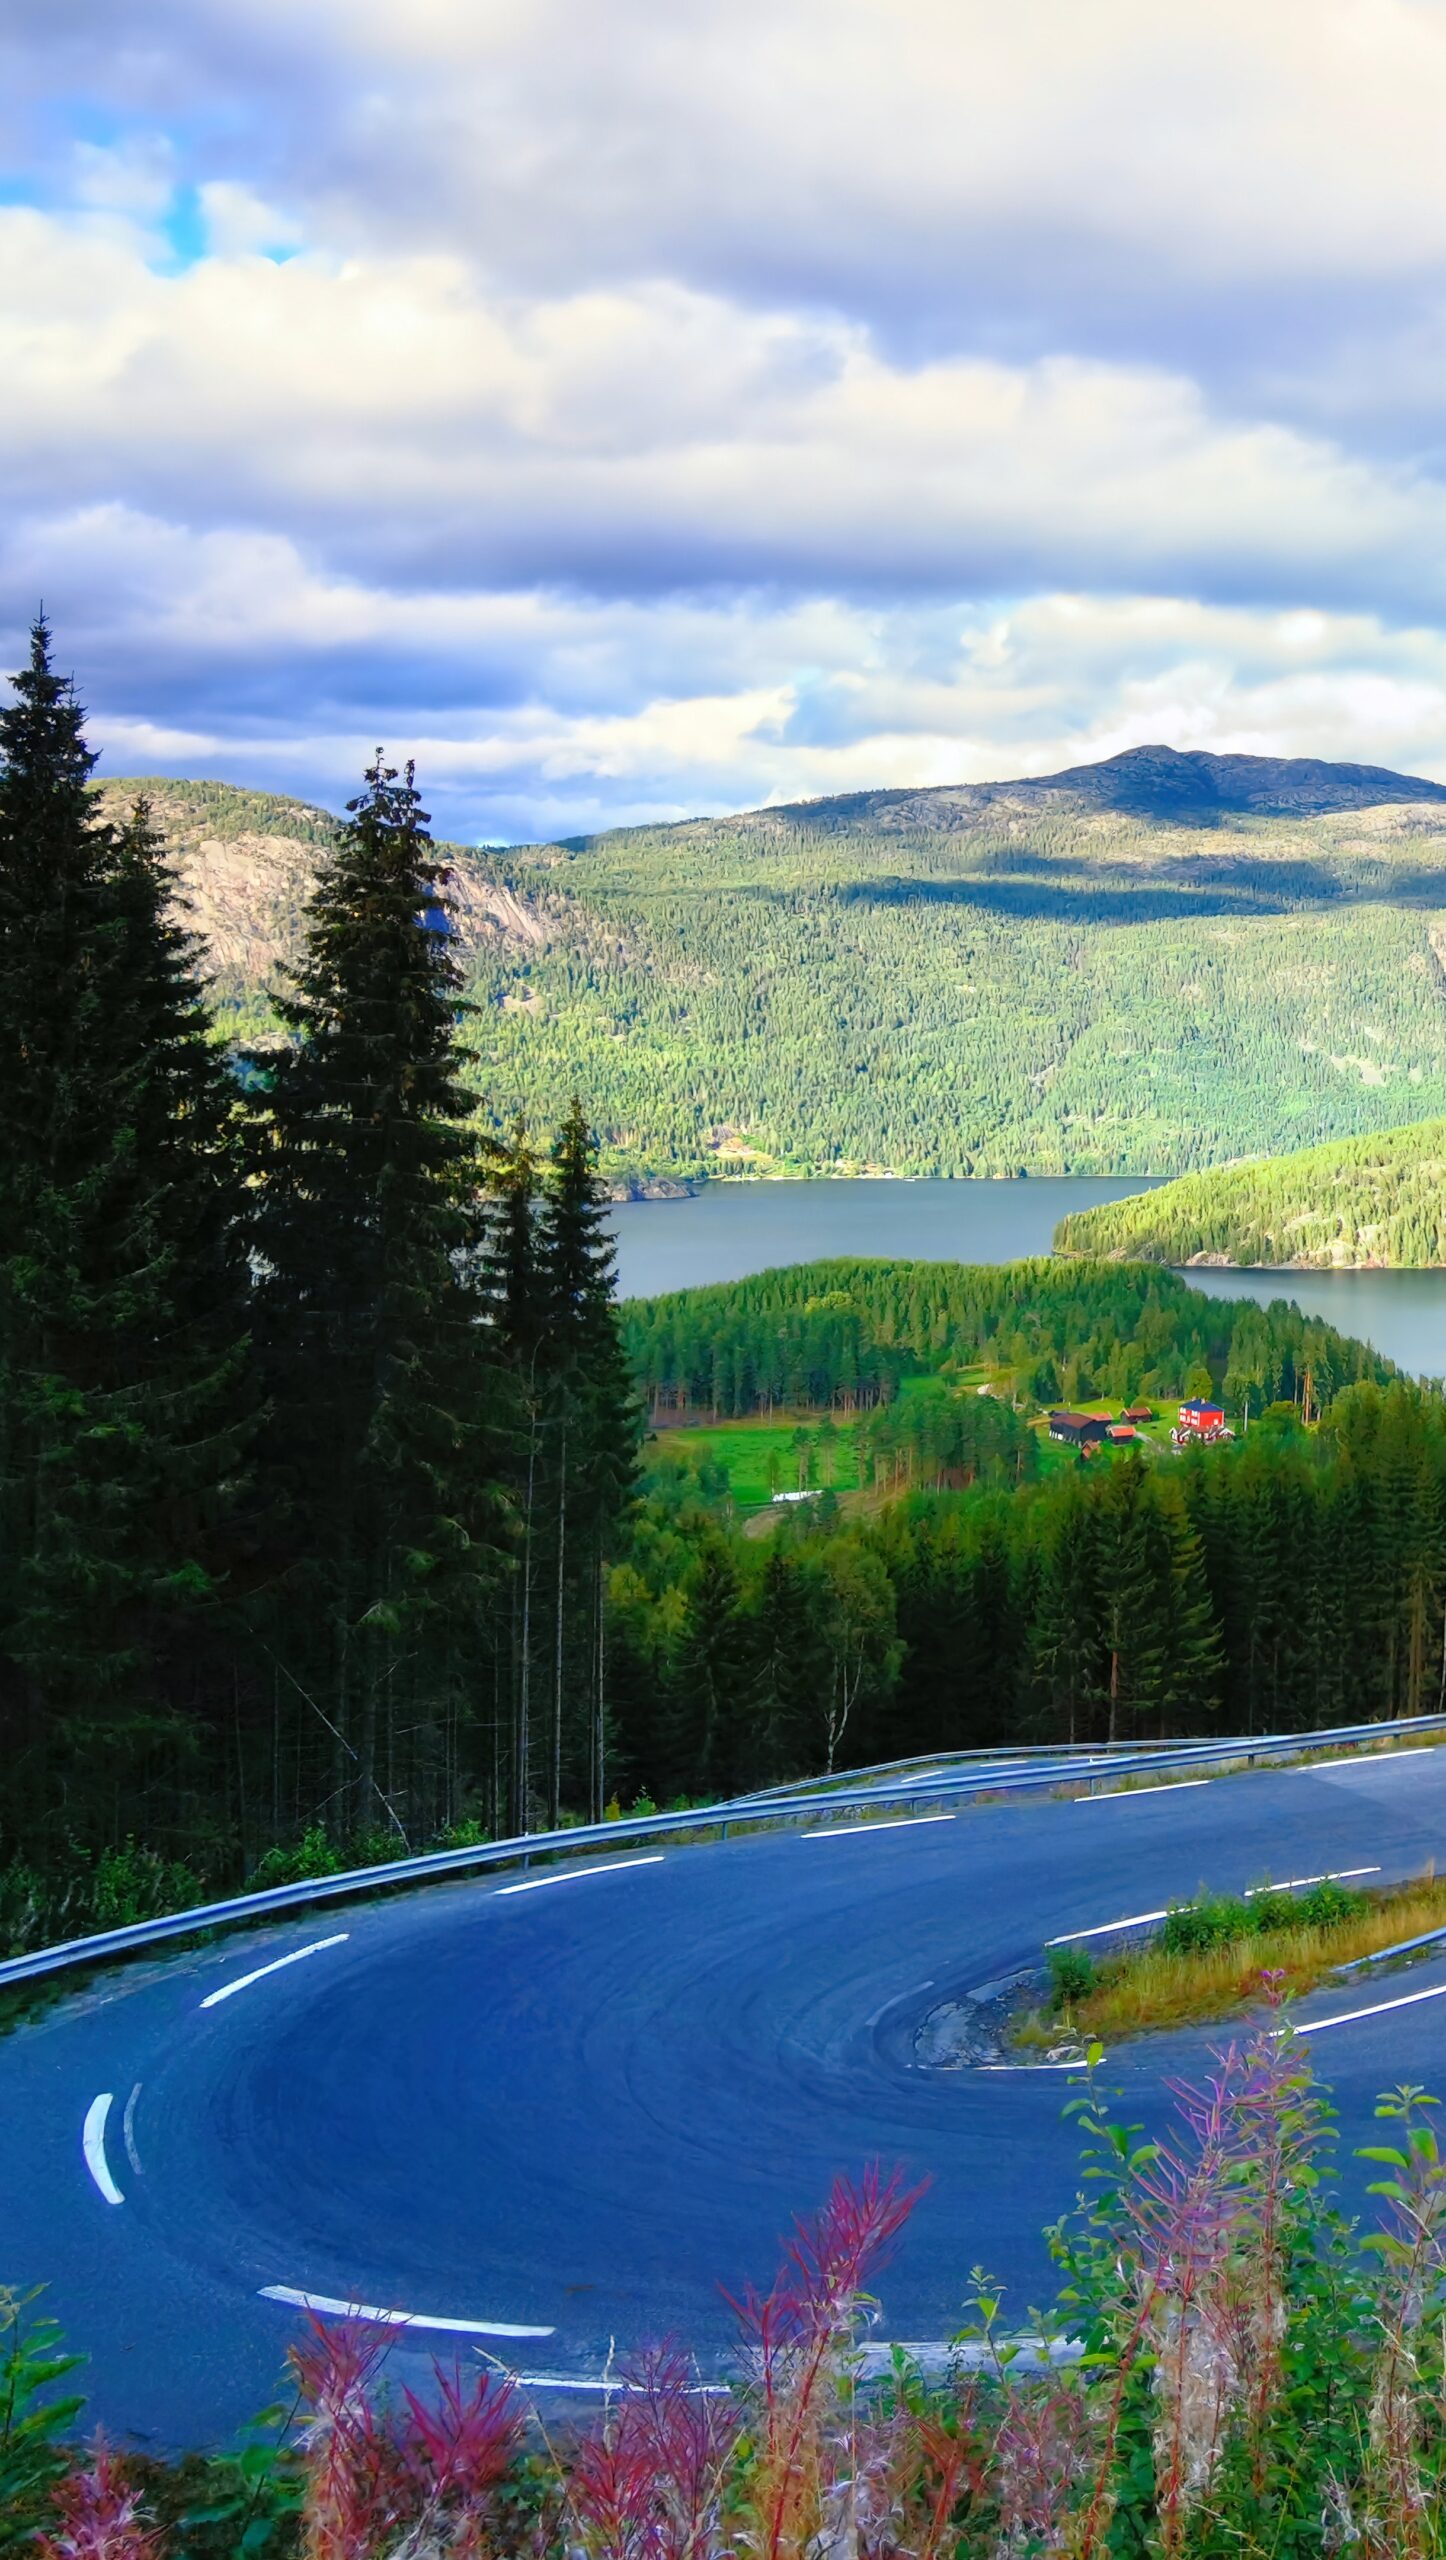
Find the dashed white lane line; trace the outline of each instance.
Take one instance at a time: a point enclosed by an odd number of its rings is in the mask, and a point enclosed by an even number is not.
[[[663,1853],[633,1859],[595,1864],[560,1874],[548,1874],[498,1888],[497,1898],[584,1880],[600,1874],[626,1871],[663,1862]]]
[[[1349,1870],[1327,1871],[1321,1874],[1266,1883],[1245,1889],[1245,1898],[1253,1898],[1273,1892],[1301,1888],[1327,1881],[1344,1881],[1381,1873],[1380,1865],[1368,1865]]]
[[[561,2376],[542,2373],[514,2373],[503,2365],[502,2369],[517,2387],[547,2393],[584,2393],[604,2395],[643,2393],[649,2387],[646,2383],[631,2382],[616,2376],[601,2375],[596,2377]],[[693,2383],[685,2386],[685,2397],[731,2397],[732,2386],[726,2383]]]
[[[125,2201],[112,2176],[106,2156],[104,2140],[107,2122],[113,2103],[113,2093],[102,2093],[93,2100],[85,2117],[82,2132],[82,2147],[86,2166],[99,2192],[108,2204],[119,2205]]]
[[[312,2313],[354,2319],[396,2328],[411,2328],[458,2334],[519,2339],[544,2338],[556,2334],[552,2325],[529,2325],[442,2316],[367,2305],[313,2294],[284,2286],[268,2286],[260,2289],[263,2298]]]
[[[1133,1915],[1126,1915],[1110,1922],[1085,1929],[1070,1931],[1046,1941],[1046,1946],[1059,1946],[1162,1920],[1168,1916],[1166,1909],[1159,1909]]]
[[[1441,1984],[1363,2008],[1330,2017],[1292,2023],[1277,2031],[1281,2035],[1294,2033],[1304,2037],[1418,2003],[1446,1997],[1446,1984]]]
[[[1284,1774],[1319,1774],[1325,1771],[1389,1766],[1411,1757],[1430,1756],[1433,1746],[1417,1746],[1403,1751],[1354,1754],[1323,1761],[1303,1762]]]
[[[1047,1946],[1065,1945],[1162,1920],[1168,1916],[1168,1909],[1158,1909],[1131,1915],[1125,1915],[1110,1922],[1063,1933],[1045,1942]],[[1267,1883],[1245,1889],[1244,1898],[1254,1898],[1271,1892],[1297,1889],[1326,1881],[1346,1880],[1380,1873],[1379,1865],[1374,1865]]]
[[[199,2005],[202,2010],[208,2010],[250,1987],[257,1982],[306,1958],[345,1942],[349,1936],[349,1932],[342,1932],[301,1947],[226,1984],[205,1997]]]
[[[1106,1801],[1146,1801],[1173,1792],[1188,1791],[1211,1783],[1207,1778],[1194,1781],[1172,1782],[1166,1785],[1137,1788],[1117,1788],[1096,1796],[1084,1796],[1073,1800],[1080,1804],[1100,1803]]]
[[[849,1825],[831,1825],[800,1833],[800,1839],[814,1840],[861,1836],[874,1836],[902,1828],[922,1827],[945,1822],[953,1822],[956,1818],[951,1812],[925,1817],[907,1817],[898,1819]]]

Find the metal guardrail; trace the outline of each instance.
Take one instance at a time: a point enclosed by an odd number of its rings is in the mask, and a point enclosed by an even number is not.
[[[1014,1746],[976,1747],[953,1751],[946,1750],[835,1772],[825,1777],[786,1781],[729,1801],[741,1804],[762,1805],[802,1793],[836,1791],[898,1776],[902,1780],[915,1773],[939,1774],[981,1766],[993,1768],[1032,1762],[1078,1760],[1085,1756],[1083,1746],[1060,1743],[1022,1743]],[[1090,1756],[1101,1759],[1124,1754],[1138,1754],[1143,1747],[1138,1742],[1106,1741],[1093,1746]],[[1161,1741],[1147,1747],[1162,1754],[1183,1746]]]
[[[1080,1754],[1000,1776],[991,1765],[977,1771],[928,1764],[928,1772],[888,1784],[829,1791],[814,1781],[814,1792],[779,1801],[743,1798],[682,1812],[634,1816],[574,1829],[524,1835],[471,1848],[423,1854],[389,1864],[277,1886],[49,1947],[0,1963],[0,1988],[135,1954],[180,1937],[250,1924],[314,1905],[509,1866],[710,1831],[726,1839],[730,1830],[790,1825],[843,1812],[1038,1793],[1071,1784],[1091,1793],[1122,1780],[1173,1771],[1305,1758],[1332,1748],[1366,1747],[1417,1734],[1446,1734],[1446,1714],[1301,1734],[1236,1737],[1207,1744],[1171,1743],[1118,1750],[1105,1766]]]

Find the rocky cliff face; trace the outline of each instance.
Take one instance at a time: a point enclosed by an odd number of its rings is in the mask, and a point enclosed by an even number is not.
[[[253,995],[270,983],[298,948],[304,910],[317,862],[335,822],[320,809],[228,787],[152,780],[120,780],[104,784],[98,797],[106,815],[118,821],[143,794],[176,864],[192,925],[208,953],[217,993],[234,1000]],[[469,952],[491,944],[527,953],[546,946],[556,926],[540,902],[520,893],[468,848],[438,846],[439,858],[449,865],[459,944]]]

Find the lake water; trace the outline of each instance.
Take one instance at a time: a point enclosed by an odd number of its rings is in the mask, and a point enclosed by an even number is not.
[[[1055,1225],[1064,1214],[1145,1189],[1140,1179],[1038,1178],[1012,1181],[796,1181],[711,1184],[686,1200],[621,1204],[612,1211],[621,1296],[643,1296],[740,1277],[779,1265],[842,1255],[1000,1262],[1049,1251]],[[1286,1298],[1373,1345],[1411,1374],[1446,1375],[1446,1272],[1277,1273],[1206,1269],[1186,1272],[1189,1283],[1215,1295]]]

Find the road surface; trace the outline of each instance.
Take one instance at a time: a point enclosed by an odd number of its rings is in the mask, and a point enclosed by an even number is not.
[[[768,2281],[790,2218],[819,2204],[836,2172],[876,2159],[932,2182],[880,2284],[882,2335],[920,2342],[957,2329],[976,2264],[1001,2280],[1016,2324],[1052,2290],[1041,2230],[1077,2193],[1075,2137],[1059,2116],[1066,2083],[1052,2073],[926,2072],[913,2061],[913,2027],[939,2000],[1037,1961],[1043,1941],[1211,1889],[1372,1866],[1386,1879],[1415,1873],[1446,1848],[1446,1749],[1091,1798],[987,1805],[934,1818],[619,1856],[574,1870],[448,1883],[362,1908],[343,1906],[182,1956],[119,1969],[0,2043],[0,2282],[47,2286],[46,2303],[89,2357],[90,2416],[115,2434],[166,2447],[220,2442],[273,2396],[304,2297],[430,2323],[396,2331],[395,2372],[410,2379],[427,2353],[482,2350],[525,2374],[582,2383],[618,2349],[673,2331],[711,2362],[726,2357],[734,2322],[718,2287]],[[1378,2010],[1323,2031],[1314,2050],[1342,2110],[1342,2149],[1367,2138],[1375,2092],[1405,2078],[1446,2091],[1446,1954],[1400,1979],[1314,1995],[1301,2018]],[[1161,2071],[1191,2068],[1209,2041],[1196,2035],[1111,2056],[1131,2117],[1159,2118]],[[1444,1994],[1376,2010],[1409,1990]]]

